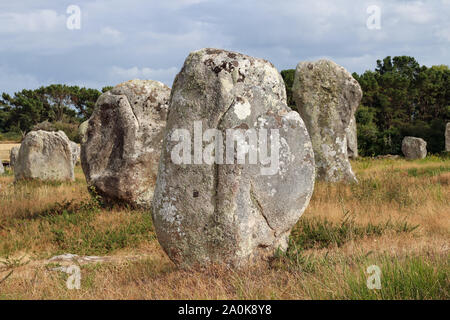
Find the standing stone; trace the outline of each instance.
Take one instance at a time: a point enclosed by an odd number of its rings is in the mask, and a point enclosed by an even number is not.
[[[80,146],[76,143],[72,141],[70,141],[70,145],[72,154],[72,159],[74,167],[75,167],[77,163],[78,163],[80,159],[80,155],[81,151]]]
[[[347,149],[348,157],[352,159],[356,159],[358,156],[357,134],[357,130],[356,119],[354,115],[351,118],[349,125],[346,129]]]
[[[63,131],[51,132],[39,130],[29,132],[22,142],[15,164],[15,180],[28,179],[53,180],[55,181],[74,180],[74,171],[72,159],[72,154],[70,146],[70,141]]]
[[[291,229],[301,216],[308,204],[313,191],[315,172],[313,151],[308,133],[300,116],[287,106],[285,87],[281,76],[272,64],[266,61],[241,54],[217,49],[202,49],[189,55],[174,82],[152,210],[153,219],[158,240],[172,261],[184,267],[217,263],[239,267],[271,256],[277,248],[286,249]],[[233,148],[225,147],[232,140],[227,137],[227,129],[234,129],[244,133],[258,132],[259,144],[247,144],[243,137],[237,144],[244,150],[257,151],[257,159],[250,164],[250,154],[242,163],[235,160],[240,158]],[[267,155],[275,156],[280,162],[262,162],[260,153],[264,154],[261,137],[267,139]],[[210,147],[215,150],[216,159],[209,159]],[[211,138],[202,142],[202,133]],[[186,147],[182,152],[177,151],[180,144]],[[193,142],[193,158],[189,150]],[[181,153],[184,161],[180,162]],[[202,145],[204,150],[202,159]]]
[[[18,153],[20,148],[20,146],[14,146],[10,151],[10,168],[14,168],[15,164],[16,161],[18,157]]]
[[[346,131],[362,98],[362,91],[357,81],[344,68],[329,60],[321,60],[314,62],[302,62],[297,65],[293,87],[293,96],[300,114],[308,129],[313,146],[318,179],[331,182],[343,181],[352,182],[357,182],[348,159]]]
[[[132,80],[118,85],[109,91],[101,95],[97,101],[94,112],[89,120],[87,129],[81,149],[81,163],[88,185],[95,187],[95,191],[107,202],[125,203],[137,207],[150,208],[156,178],[161,147],[170,94],[170,88],[160,82],[149,80]]]
[[[445,151],[450,152],[450,122],[446,124],[445,139]]]
[[[80,124],[80,125],[78,129],[78,133],[81,140],[81,143],[85,143],[86,141],[86,134],[89,122],[89,120],[87,120]]]
[[[407,136],[403,138],[402,145],[402,151],[406,159],[412,160],[415,159],[421,159],[425,158],[427,154],[427,148],[426,150],[427,142],[420,138]]]

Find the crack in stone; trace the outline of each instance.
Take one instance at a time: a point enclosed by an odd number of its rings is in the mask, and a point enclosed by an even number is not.
[[[261,204],[257,198],[255,193],[254,190],[253,184],[250,180],[250,197],[252,201],[258,209],[258,210],[266,222],[267,226],[271,229],[274,234],[274,237],[276,237],[277,233],[275,229],[271,226],[268,220],[268,219],[264,213],[264,211]]]
[[[219,164],[218,164],[214,162],[214,169],[213,167],[214,173],[214,199],[213,222],[213,228],[216,228],[220,230],[220,219],[218,213],[218,201],[219,171]],[[232,101],[230,104],[226,109],[219,117],[217,121],[217,127],[220,131],[220,128],[223,118],[228,112],[232,107],[235,102],[235,101],[234,97]],[[209,245],[210,247],[210,252],[214,254],[214,245],[211,241],[207,241],[211,243]],[[224,143],[223,140],[222,143]]]

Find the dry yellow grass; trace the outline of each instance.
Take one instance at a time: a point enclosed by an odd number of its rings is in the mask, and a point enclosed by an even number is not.
[[[0,298],[51,299],[291,299],[353,298],[449,299],[450,189],[450,160],[432,157],[420,161],[362,159],[352,163],[360,181],[359,185],[317,183],[310,205],[293,231],[291,250],[268,263],[243,270],[231,270],[221,267],[212,267],[205,270],[180,270],[168,259],[156,240],[148,212],[133,211],[125,208],[99,209],[91,203],[80,167],[76,171],[76,182],[59,184],[30,182],[14,185],[12,175],[0,177],[0,259]],[[115,257],[113,262],[81,265],[82,285],[80,290],[68,290],[65,283],[67,275],[50,269],[47,258],[64,252]],[[383,271],[383,288],[380,292],[366,291],[364,270],[371,264],[379,265]]]
[[[9,161],[10,157],[10,151],[13,147],[21,145],[17,143],[0,143],[0,161],[2,160]]]

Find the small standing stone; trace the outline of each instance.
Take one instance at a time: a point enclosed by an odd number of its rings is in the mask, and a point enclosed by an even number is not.
[[[72,141],[70,141],[71,150],[72,154],[72,157],[74,168],[78,162],[79,164],[80,158],[80,154],[81,150],[79,145],[76,143]]]
[[[412,160],[415,159],[421,159],[425,158],[427,154],[427,150],[426,148],[427,144],[426,141],[420,138],[407,136],[403,138],[402,145],[402,151],[406,159]]]
[[[14,146],[10,151],[10,168],[14,168],[15,164],[16,161],[18,157],[18,153],[20,148],[20,146]]]
[[[29,132],[22,142],[15,165],[15,180],[28,179],[51,180],[59,181],[74,180],[74,171],[70,141],[63,131],[52,132],[40,130]]]

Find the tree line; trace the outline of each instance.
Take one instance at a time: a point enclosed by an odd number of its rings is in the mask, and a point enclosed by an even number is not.
[[[80,123],[89,118],[92,113],[96,101],[102,92],[108,91],[111,87],[107,87],[103,88],[101,93],[99,90],[59,84],[54,84],[33,90],[24,89],[11,95],[4,92],[0,99],[0,133],[6,134],[23,136],[32,129],[37,127],[43,129],[49,128],[57,130],[63,130],[73,140],[78,140],[77,133],[77,129]]]
[[[353,73],[353,77],[360,83],[363,93],[361,104],[356,113],[359,153],[363,156],[371,156],[385,154],[401,154],[401,142],[404,136],[414,136],[423,138],[427,143],[428,152],[439,153],[444,150],[444,133],[446,123],[450,121],[450,68],[445,65],[428,67],[420,65],[413,57],[401,56],[392,58],[388,56],[382,60],[378,60],[374,71],[369,70],[360,75]],[[0,99],[0,135],[15,134],[22,137],[33,128],[48,128],[62,130],[74,141],[78,141],[77,130],[79,124],[89,118],[99,96],[112,88],[108,86],[100,90],[55,84],[33,90],[25,89],[12,95],[3,93]],[[280,71],[286,86],[288,104],[294,109],[296,109],[292,96],[295,69]]]
[[[359,154],[363,156],[371,156],[387,154],[401,154],[401,143],[404,136],[413,136],[423,138],[427,143],[428,152],[435,153],[440,153],[444,150],[445,142],[445,124],[450,121],[450,70],[448,66],[442,65],[429,67],[421,66],[413,57],[405,56],[400,56],[392,58],[389,56],[382,60],[378,60],[374,71],[369,70],[360,75],[353,73],[353,77],[360,83],[363,93],[363,97],[356,115]],[[292,87],[295,70],[291,69],[281,72],[286,85],[288,103],[292,108],[296,108],[292,96]]]

